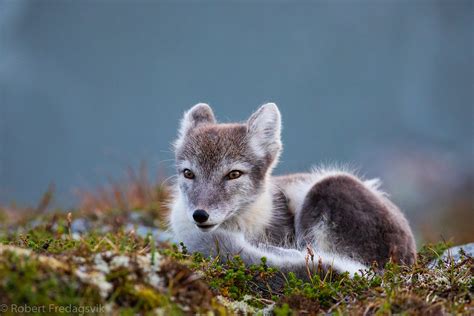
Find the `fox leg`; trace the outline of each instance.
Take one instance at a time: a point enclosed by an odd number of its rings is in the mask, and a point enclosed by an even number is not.
[[[304,252],[297,250],[262,244],[256,245],[248,241],[242,233],[216,230],[217,231],[206,233],[201,233],[193,235],[191,239],[184,241],[187,248],[192,252],[199,252],[206,256],[220,257],[221,259],[226,260],[231,256],[239,255],[246,264],[259,264],[262,257],[266,257],[268,264],[277,267],[281,267],[287,264],[291,265],[297,262],[303,262],[305,257]]]
[[[370,264],[375,261],[381,268],[391,258],[399,262],[410,264],[415,261],[415,249],[413,237],[407,222],[400,211],[380,193],[375,192],[353,176],[342,174],[327,177],[314,184],[305,197],[302,207],[297,213],[295,219],[295,231],[299,250],[305,248],[308,244],[312,245],[315,249],[346,256],[364,264]]]
[[[308,276],[307,255],[306,249],[301,251],[300,250],[266,245],[256,245],[246,240],[242,233],[215,230],[215,232],[194,235],[192,239],[185,241],[185,244],[191,252],[199,252],[206,256],[218,256],[225,261],[230,257],[238,254],[246,264],[259,264],[262,257],[265,257],[269,266],[278,268],[282,273],[293,272],[300,278],[305,278]],[[316,254],[318,260],[315,260],[316,265],[320,259],[324,269],[330,267],[339,272],[348,272],[352,275],[365,268],[363,265],[350,259],[321,252]]]

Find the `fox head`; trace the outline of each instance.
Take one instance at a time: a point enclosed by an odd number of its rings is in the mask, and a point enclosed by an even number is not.
[[[271,171],[278,161],[282,146],[280,137],[281,123],[280,112],[275,104],[269,103],[262,106],[244,123],[218,124],[212,110],[207,104],[199,103],[186,112],[182,120],[178,138],[174,145],[178,178],[177,183],[180,196],[186,209],[186,216],[191,221],[202,231],[210,231],[222,225],[230,224],[236,218],[249,211],[268,189],[266,183]]]

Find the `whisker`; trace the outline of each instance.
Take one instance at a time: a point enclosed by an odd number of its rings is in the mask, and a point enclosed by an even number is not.
[[[161,182],[162,185],[166,185],[167,183],[167,181],[171,180],[171,179],[179,177],[177,175],[173,175],[171,176],[170,176],[165,179]]]

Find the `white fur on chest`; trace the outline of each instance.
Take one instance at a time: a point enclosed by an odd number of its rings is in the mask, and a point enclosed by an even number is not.
[[[199,232],[195,225],[187,218],[186,209],[186,204],[184,199],[182,195],[179,191],[174,192],[174,197],[170,206],[171,211],[169,221],[174,241],[177,242],[186,242],[190,236],[194,233],[199,233]]]

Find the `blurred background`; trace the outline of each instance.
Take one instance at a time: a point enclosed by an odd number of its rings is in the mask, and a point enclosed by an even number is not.
[[[411,222],[419,241],[452,239],[456,242],[474,241],[474,69],[473,65],[474,15],[473,1],[199,1],[38,1],[0,0],[0,204],[33,205],[53,182],[55,190],[54,204],[59,207],[72,207],[78,204],[77,189],[90,190],[122,177],[125,169],[146,162],[149,176],[166,178],[174,173],[170,145],[176,134],[179,120],[186,109],[198,102],[209,102],[220,121],[243,121],[260,105],[271,100],[280,106],[284,122],[283,139],[285,148],[277,173],[302,171],[321,163],[341,163],[356,167],[363,176],[382,178],[383,187],[404,210]]]

